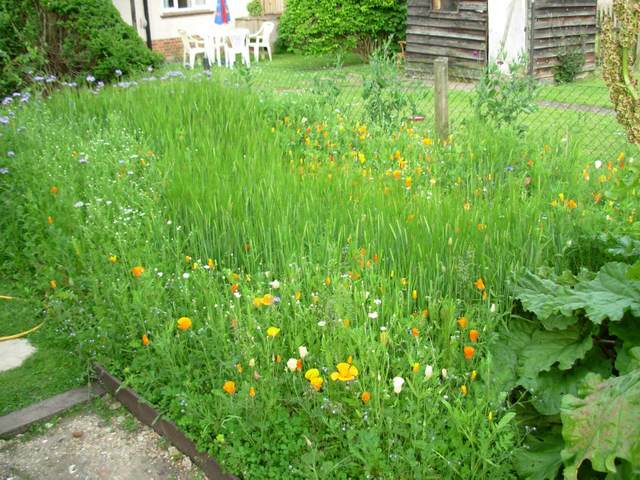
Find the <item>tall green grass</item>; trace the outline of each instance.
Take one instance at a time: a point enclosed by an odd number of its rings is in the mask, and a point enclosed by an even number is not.
[[[109,88],[99,94],[65,91],[23,108],[1,138],[2,147],[17,151],[10,174],[0,178],[4,229],[16,233],[9,238],[2,258],[8,265],[33,271],[33,282],[50,303],[49,316],[70,349],[87,359],[104,362],[238,475],[248,478],[503,478],[513,477],[510,458],[520,439],[498,380],[505,366],[492,363],[490,349],[495,327],[511,311],[510,282],[524,269],[553,264],[558,270],[574,266],[564,249],[582,233],[604,228],[589,214],[593,184],[583,181],[584,164],[570,145],[551,146],[526,142],[510,131],[487,131],[486,126],[469,122],[449,143],[428,145],[433,133],[420,124],[390,130],[363,124],[333,108],[227,88],[213,80],[198,78],[186,81],[148,82],[131,89]],[[355,383],[332,382],[329,374],[350,357],[359,372]],[[462,315],[481,335],[473,359],[465,360],[461,349],[471,343],[458,321]],[[302,377],[307,368],[319,368],[325,383],[319,393]],[[287,372],[287,358],[298,359],[301,345],[309,349],[302,372]],[[280,298],[278,305],[254,307],[254,300],[269,293]],[[194,327],[185,333],[176,328],[177,318],[190,316]],[[391,380],[398,375],[407,380],[401,395],[393,392]],[[237,393],[231,396],[221,389],[225,381],[235,381]],[[407,163],[396,180],[397,152]],[[282,329],[275,339],[265,335],[270,325]],[[134,265],[146,268],[140,279],[130,273]],[[486,285],[486,299],[474,283],[481,277]],[[435,368],[432,378],[424,377],[427,364]],[[366,405],[359,397],[366,390],[372,398]],[[58,289],[48,287],[49,279],[58,279]],[[567,199],[576,200],[578,208],[567,208]],[[141,345],[145,333],[151,344]]]

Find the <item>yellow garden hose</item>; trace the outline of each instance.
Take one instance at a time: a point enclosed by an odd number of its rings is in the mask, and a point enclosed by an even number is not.
[[[43,322],[36,326],[30,329],[20,333],[13,335],[0,337],[0,342],[20,338],[38,330],[45,322]],[[0,300],[13,300],[14,297],[4,295],[0,295]]]

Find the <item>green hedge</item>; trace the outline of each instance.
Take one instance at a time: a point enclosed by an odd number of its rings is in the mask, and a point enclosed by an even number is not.
[[[0,93],[6,93],[24,86],[32,74],[43,73],[61,78],[74,79],[91,74],[100,80],[109,81],[115,79],[117,69],[126,74],[161,62],[161,57],[147,49],[144,43],[135,30],[123,21],[111,0],[0,0]]]
[[[393,35],[398,41],[405,37],[407,9],[406,0],[289,0],[280,21],[279,34],[282,40],[291,51],[312,54],[319,54],[354,49],[367,56],[378,41]]]

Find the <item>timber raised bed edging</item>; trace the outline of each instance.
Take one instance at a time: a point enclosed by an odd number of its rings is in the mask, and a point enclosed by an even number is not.
[[[189,457],[198,465],[209,480],[239,480],[235,476],[225,473],[215,460],[205,453],[199,451],[194,443],[172,422],[161,418],[161,414],[133,390],[124,386],[122,382],[113,376],[101,364],[94,364],[96,379],[104,388],[133,414],[139,421],[152,428],[160,435],[166,438],[180,451]]]

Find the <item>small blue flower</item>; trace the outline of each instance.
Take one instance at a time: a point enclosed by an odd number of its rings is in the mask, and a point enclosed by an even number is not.
[[[115,71],[115,75],[119,77],[122,76],[123,72],[119,69],[116,69]]]
[[[0,174],[5,175],[9,173],[9,168],[5,167],[0,167]]]
[[[514,167],[510,165],[511,166],[507,166],[506,168],[507,169],[505,170],[510,172],[514,170]]]
[[[8,150],[6,154],[7,156],[7,157],[11,158],[15,157],[15,152],[11,150],[9,150],[9,152]]]
[[[5,125],[9,123],[9,118],[5,116],[0,116],[0,124],[4,124]]]
[[[89,74],[88,76],[87,74],[86,81],[89,83],[91,83],[95,82],[96,79],[95,78],[93,75]]]
[[[11,104],[13,102],[13,98],[11,97],[5,97],[2,102],[2,105],[6,105],[4,106]]]

